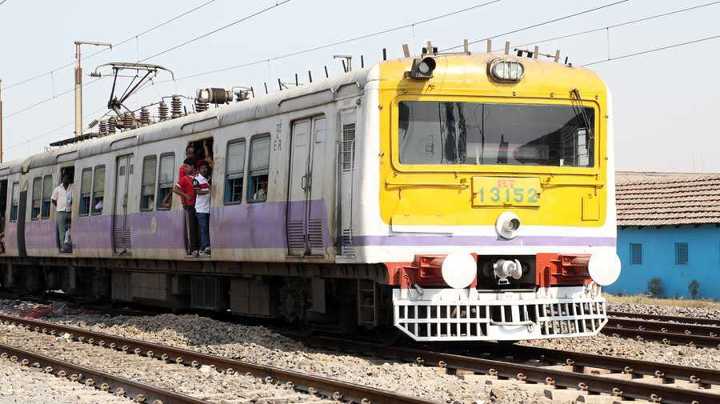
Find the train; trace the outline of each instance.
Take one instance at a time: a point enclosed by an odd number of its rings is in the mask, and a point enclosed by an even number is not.
[[[603,80],[593,71],[550,59],[507,52],[445,54],[425,47],[421,55],[391,59],[303,85],[217,105],[200,112],[175,114],[120,131],[71,139],[19,161],[0,164],[0,210],[5,244],[0,259],[1,286],[26,290],[61,290],[67,294],[185,310],[221,312],[246,317],[278,319],[323,329],[354,330],[390,330],[418,341],[508,341],[596,335],[608,321],[602,288],[618,278],[611,95]],[[212,157],[210,228],[211,256],[198,258],[187,255],[183,207],[172,191],[189,146],[200,151],[205,145]],[[71,252],[63,252],[50,197],[64,174],[72,178]]]

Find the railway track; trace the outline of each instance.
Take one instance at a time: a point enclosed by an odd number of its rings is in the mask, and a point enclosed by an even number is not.
[[[75,382],[81,383],[118,396],[126,397],[138,403],[166,404],[170,403],[185,404],[205,404],[206,402],[147,384],[137,382],[84,366],[77,365],[64,361],[52,358],[26,350],[6,345],[0,343],[0,359],[6,359],[23,365],[41,369],[45,372],[63,378],[67,378]]]
[[[573,388],[589,394],[607,394],[618,398],[647,400],[652,402],[673,403],[691,403],[700,404],[720,402],[720,371],[707,369],[689,368],[667,364],[521,346],[513,346],[510,352],[500,352],[508,347],[498,346],[494,356],[502,357],[512,353],[511,359],[498,360],[481,357],[476,354],[462,354],[454,352],[436,351],[426,348],[397,347],[330,337],[307,337],[304,342],[316,347],[410,362],[432,366],[444,367],[450,372],[466,371],[549,386],[548,387]]]
[[[666,322],[670,322],[692,324],[700,324],[720,327],[720,320],[716,319],[700,318],[691,318],[683,316],[674,316],[650,314],[630,313],[625,312],[607,311],[608,316],[616,318],[629,318],[636,319],[653,320]]]
[[[607,326],[603,328],[603,334],[647,340],[659,341],[667,344],[686,345],[720,348],[720,321],[708,319],[699,319],[670,316],[635,315],[626,313],[611,313]]]
[[[426,404],[430,401],[369,387],[313,375],[211,355],[184,349],[96,332],[76,327],[55,324],[43,321],[0,314],[0,322],[11,325],[21,326],[29,330],[40,333],[54,335],[68,334],[73,340],[127,353],[141,355],[169,362],[193,367],[208,366],[220,372],[233,373],[248,373],[269,383],[276,382],[291,383],[296,390],[315,395],[320,395],[333,400],[362,403],[387,403]]]

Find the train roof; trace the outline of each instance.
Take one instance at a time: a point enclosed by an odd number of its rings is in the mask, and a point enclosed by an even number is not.
[[[152,124],[147,126],[110,135],[90,139],[55,147],[22,160],[0,165],[0,171],[6,164],[13,167],[22,165],[23,170],[57,164],[152,142],[205,131],[278,114],[330,102],[335,99],[361,91],[367,83],[369,68],[366,68],[303,86],[256,97],[250,100],[223,105],[203,112],[189,114],[178,118]]]

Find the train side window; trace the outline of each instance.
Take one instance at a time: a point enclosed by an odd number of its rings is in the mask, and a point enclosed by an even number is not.
[[[240,203],[242,199],[243,189],[245,158],[245,152],[246,144],[244,139],[228,142],[226,158],[226,165],[224,201],[227,204]]]
[[[12,187],[11,201],[10,220],[12,223],[17,221],[19,205],[19,182],[13,182]]]
[[[248,189],[247,199],[249,203],[265,202],[267,198],[268,186],[269,165],[270,153],[270,134],[265,134],[251,138],[251,143],[249,160]]]
[[[81,173],[80,205],[79,210],[79,216],[85,216],[89,215],[90,211],[91,195],[92,179],[93,177],[92,172],[92,168],[84,168]]]
[[[32,197],[31,214],[31,220],[35,221],[40,219],[41,208],[42,198],[42,177],[37,177],[33,179]]]
[[[151,211],[154,209],[155,195],[156,181],[157,159],[158,158],[154,155],[144,157],[143,164],[141,194],[140,211]]]
[[[52,175],[47,175],[43,177],[42,194],[42,204],[41,219],[48,219],[50,216],[51,206],[51,198],[53,190],[53,182]]]
[[[174,184],[175,158],[174,153],[161,155],[159,173],[157,207],[158,210],[169,210],[172,206],[172,191]]]
[[[92,198],[91,215],[98,215],[102,214],[104,203],[105,174],[105,166],[95,166],[94,172],[92,194]]]

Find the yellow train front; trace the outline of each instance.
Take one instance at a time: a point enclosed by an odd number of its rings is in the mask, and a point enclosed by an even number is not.
[[[619,274],[620,264],[615,251],[616,233],[611,117],[608,89],[595,73],[559,63],[504,54],[468,55],[433,55],[387,62],[374,69],[368,84],[367,126],[361,192],[365,200],[353,244],[365,262],[384,262],[392,290],[394,325],[416,340],[435,341],[534,339],[597,334],[606,322],[606,305],[600,288],[613,282]],[[381,129],[379,138],[372,135],[375,127]]]

